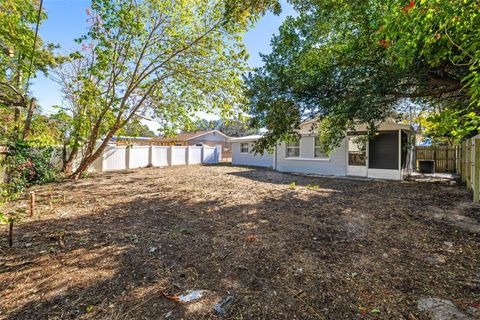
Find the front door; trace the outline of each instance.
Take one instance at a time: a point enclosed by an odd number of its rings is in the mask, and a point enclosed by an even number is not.
[[[347,174],[351,176],[359,176],[366,177],[368,172],[367,167],[367,141],[366,136],[348,136],[348,155]]]

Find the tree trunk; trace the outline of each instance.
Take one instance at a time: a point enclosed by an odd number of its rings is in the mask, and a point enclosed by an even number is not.
[[[79,149],[77,144],[74,144],[74,146],[71,151],[70,155],[69,155],[67,160],[66,158],[66,144],[64,147],[65,151],[64,149],[65,156],[64,158],[65,160],[63,166],[62,171],[64,174],[69,175],[72,173],[73,165],[73,164],[76,159],[78,152]]]
[[[33,118],[33,114],[37,106],[35,98],[32,98],[31,101],[27,114],[23,131],[22,136],[22,140],[25,140],[29,133],[32,119]]]
[[[14,117],[14,128],[12,134],[12,140],[18,140],[19,134],[19,128],[20,114],[20,110],[18,106],[15,106]]]
[[[92,130],[90,134],[90,138],[87,144],[85,149],[84,149],[82,157],[83,157],[82,162],[86,159],[92,156],[98,136],[98,135],[100,128],[101,122],[99,119],[95,125]],[[111,129],[114,130],[114,128]],[[115,131],[116,133],[116,128]]]
[[[70,178],[75,180],[79,179],[81,175],[85,172],[94,161],[101,156],[103,152],[106,148],[108,144],[108,143],[112,137],[118,130],[120,126],[117,123],[112,129],[106,136],[99,147],[93,154],[82,159],[82,160],[79,166],[75,172],[71,175],[70,174]]]

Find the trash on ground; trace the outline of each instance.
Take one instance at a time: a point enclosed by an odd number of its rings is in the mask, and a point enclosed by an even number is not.
[[[232,296],[227,296],[224,300],[217,304],[215,304],[214,309],[218,314],[223,316],[227,314],[227,309],[234,301],[234,297]]]
[[[186,292],[186,294],[178,296],[180,302],[183,303],[189,302],[195,300],[197,300],[203,297],[207,291],[208,290],[191,290]]]
[[[179,298],[178,295],[169,295],[163,291],[161,291],[162,296],[169,300],[179,303],[181,303]]]

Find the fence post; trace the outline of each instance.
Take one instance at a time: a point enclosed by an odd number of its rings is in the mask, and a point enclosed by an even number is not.
[[[130,169],[130,153],[131,145],[129,145],[126,147],[125,154],[125,163],[126,169]]]
[[[468,141],[467,139],[466,158],[466,178],[467,190],[470,191],[472,190],[471,169],[471,162],[472,154],[471,149],[472,151],[471,144],[471,139],[469,139]]]
[[[461,145],[461,180],[464,184],[466,181],[466,164],[465,166],[466,160],[466,141],[463,141]]]
[[[461,180],[462,174],[462,143],[460,143],[458,147],[458,173]]]
[[[153,145],[150,145],[149,148],[149,152],[148,156],[149,158],[148,162],[148,166],[152,166],[153,168]]]
[[[220,163],[222,160],[222,146],[223,145],[220,144],[216,145],[216,152],[217,150],[216,159],[216,163]]]
[[[172,166],[172,165],[173,159],[172,161],[173,155],[173,146],[169,146],[167,150],[167,160],[168,166]]]
[[[190,146],[187,146],[185,149],[185,159],[186,165],[189,165],[190,163]]]
[[[35,203],[36,198],[34,190],[29,193],[29,198],[30,202],[29,205],[30,217],[34,217],[35,215],[36,203]]]
[[[475,139],[474,165],[474,184],[473,188],[474,200],[475,203],[480,203],[480,139]]]

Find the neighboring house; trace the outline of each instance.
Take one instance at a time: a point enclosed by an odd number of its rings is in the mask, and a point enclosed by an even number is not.
[[[138,139],[134,141],[134,144],[139,145],[175,146],[204,146],[216,147],[221,144],[222,150],[222,156],[223,160],[231,158],[231,145],[229,141],[230,137],[217,130],[209,130],[207,131],[201,131],[189,133],[180,133],[172,137],[163,137],[140,140]],[[132,142],[126,139],[122,140],[118,139],[117,144],[129,144]]]
[[[199,146],[204,145],[214,147],[220,144],[224,148],[229,147],[229,137],[221,132],[217,130],[211,130],[207,131],[201,131],[189,133],[180,133],[175,136],[171,137],[154,138],[151,141],[158,145],[163,145],[186,146],[190,146],[195,145]]]
[[[259,154],[254,154],[253,149],[254,143],[262,136],[258,135],[253,135],[237,138],[231,138],[230,140],[232,144],[232,164],[235,165],[251,166],[268,167],[273,167],[273,154],[265,151],[263,155]]]
[[[277,145],[273,153],[270,166],[276,171],[338,176],[351,176],[401,180],[411,172],[414,163],[412,149],[414,145],[414,132],[409,125],[386,123],[380,124],[375,138],[369,141],[366,140],[367,127],[363,125],[357,126],[355,133],[347,133],[340,145],[329,154],[326,153],[318,138],[316,131],[316,121],[308,121],[301,125],[300,132],[301,138],[298,142],[287,144],[282,142]],[[248,154],[246,147],[254,143],[259,137],[247,137],[243,142],[240,138],[232,140],[233,155],[232,160],[233,164],[266,166],[269,156]]]

